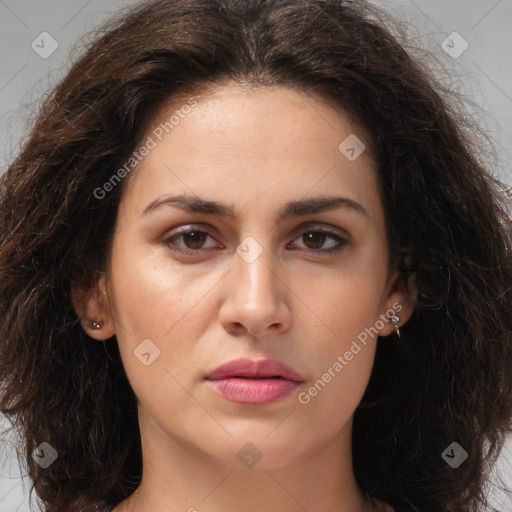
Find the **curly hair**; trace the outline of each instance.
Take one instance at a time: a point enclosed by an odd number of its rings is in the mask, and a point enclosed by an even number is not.
[[[140,3],[108,22],[43,101],[36,121],[20,152],[0,179],[0,409],[10,420],[22,442],[22,453],[36,492],[49,512],[87,512],[117,505],[138,487],[143,472],[136,399],[124,371],[115,337],[93,344],[80,325],[70,297],[72,282],[91,286],[107,267],[117,210],[127,177],[100,200],[94,194],[135,151],[158,110],[169,101],[226,81],[257,87],[278,85],[309,91],[352,116],[366,128],[374,144],[389,230],[392,260],[414,291],[414,315],[392,342],[379,343],[369,384],[353,418],[353,463],[356,480],[366,495],[387,502],[399,510],[422,512],[475,512],[488,504],[484,488],[512,424],[512,226],[504,186],[477,157],[479,140],[468,130],[466,120],[418,58],[414,58],[388,26],[386,14],[363,1],[317,0],[163,0]],[[60,456],[44,470],[30,456],[41,442],[48,442]],[[455,470],[440,455],[455,441],[467,451],[468,459]]]

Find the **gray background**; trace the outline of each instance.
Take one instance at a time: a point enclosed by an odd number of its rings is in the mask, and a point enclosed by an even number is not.
[[[491,152],[485,154],[496,176],[508,185],[512,186],[512,61],[510,53],[512,48],[512,0],[406,0],[388,1],[374,1],[407,22],[412,46],[429,51],[436,76],[452,89],[463,93],[465,110],[468,117],[476,122],[491,140],[485,149]],[[137,2],[126,0],[114,0],[107,2],[96,0],[41,1],[19,0],[0,0],[0,173],[17,153],[22,134],[37,111],[38,102],[47,89],[65,74],[73,46],[81,37],[90,32],[120,8]],[[15,439],[8,433],[0,438],[0,512],[26,512],[30,510],[27,497],[30,483],[19,468],[14,450]],[[512,488],[512,440],[509,441],[496,469]],[[501,512],[512,511],[512,498],[495,491],[491,501]],[[455,52],[466,40],[468,47],[457,59],[442,50],[445,39]],[[52,49],[49,37],[39,35],[44,32],[49,33],[59,46],[48,58],[43,52]],[[8,429],[8,424],[0,418],[0,430]]]

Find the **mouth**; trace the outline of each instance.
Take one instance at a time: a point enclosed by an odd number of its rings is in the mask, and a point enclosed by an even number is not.
[[[241,358],[222,365],[209,374],[206,379],[213,390],[225,398],[234,402],[252,405],[262,405],[274,402],[283,398],[298,388],[303,383],[303,377],[296,371],[287,365],[279,361],[270,359],[264,359],[257,361],[245,358]]]

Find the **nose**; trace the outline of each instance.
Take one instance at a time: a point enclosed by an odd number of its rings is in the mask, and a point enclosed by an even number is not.
[[[238,335],[248,333],[257,338],[283,333],[289,329],[291,324],[291,313],[288,302],[290,294],[283,275],[280,275],[279,266],[270,250],[265,249],[255,260],[249,263],[236,253],[233,257],[233,267],[226,277],[224,301],[219,312],[219,320],[227,332]]]

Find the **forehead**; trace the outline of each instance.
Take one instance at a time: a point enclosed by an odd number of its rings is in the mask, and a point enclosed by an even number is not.
[[[229,141],[234,145],[239,138],[246,147],[251,145],[249,134],[260,136],[258,142],[267,135],[265,151],[269,153],[272,149],[271,141],[275,141],[275,131],[280,133],[278,144],[282,148],[283,141],[291,135],[290,142],[296,142],[301,138],[313,143],[319,138],[324,138],[328,135],[334,136],[335,142],[342,132],[356,133],[365,143],[366,148],[364,156],[374,158],[374,142],[362,123],[350,113],[328,100],[302,88],[293,88],[285,86],[263,86],[255,87],[233,83],[211,86],[206,89],[196,89],[187,95],[183,94],[172,98],[160,109],[147,133],[156,132],[165,137],[170,131],[174,132],[180,124],[195,130],[195,136],[203,136],[213,141],[229,134]]]
[[[378,192],[376,184],[376,164],[369,150],[371,143],[366,132],[345,113],[317,97],[286,87],[261,87],[256,89],[227,85],[198,94],[175,98],[161,109],[148,129],[144,140],[152,140],[152,148],[137,166],[128,186],[128,195],[147,202],[162,194],[179,191],[208,197],[214,191],[229,203],[235,191],[240,199],[265,195],[279,199],[280,195],[287,193],[295,198],[309,194],[329,193],[334,187],[352,195],[353,200],[362,201],[364,193]]]

